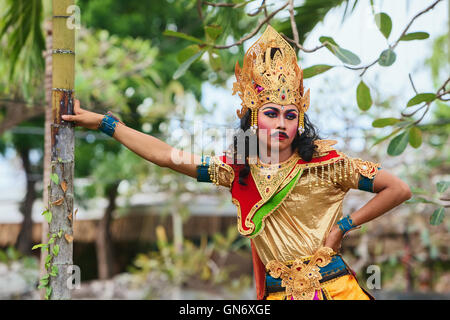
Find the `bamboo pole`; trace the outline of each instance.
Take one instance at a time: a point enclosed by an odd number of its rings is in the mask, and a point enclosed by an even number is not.
[[[49,253],[53,255],[49,271],[52,272],[51,267],[58,267],[57,275],[50,277],[49,285],[51,289],[49,299],[71,299],[69,280],[72,276],[71,271],[73,264],[73,227],[72,223],[73,207],[74,146],[74,131],[73,124],[61,120],[61,114],[73,114],[73,97],[75,53],[75,29],[67,27],[67,22],[69,18],[68,7],[74,4],[74,0],[52,0],[53,12],[52,23],[53,27],[52,64],[52,113],[51,136],[51,178],[48,195],[48,207],[52,214],[52,219],[49,225],[49,236],[59,234],[49,248]]]

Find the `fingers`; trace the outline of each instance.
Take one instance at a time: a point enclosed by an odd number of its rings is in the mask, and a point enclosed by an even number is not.
[[[61,118],[65,121],[76,121],[76,116],[72,115],[62,115]]]
[[[74,111],[75,115],[62,115],[61,118],[65,121],[76,121],[76,115],[77,115],[81,114],[83,110],[82,110],[80,106],[80,102],[78,99],[74,99]]]
[[[75,103],[74,104],[74,112],[75,114],[79,114],[82,113],[82,110],[80,106],[80,101],[78,99],[74,99]]]

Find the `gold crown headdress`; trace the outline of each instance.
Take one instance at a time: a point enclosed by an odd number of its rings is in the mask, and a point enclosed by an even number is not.
[[[298,107],[299,113],[299,134],[303,133],[304,129],[303,118],[309,106],[309,89],[303,94],[303,70],[298,66],[296,53],[286,40],[272,27],[268,25],[264,33],[247,51],[244,57],[242,70],[236,61],[235,71],[236,81],[233,85],[233,96],[237,91],[242,101],[242,109],[237,111],[238,118],[242,118],[250,108],[251,112],[251,129],[256,133],[257,125],[257,119],[258,109],[263,105],[270,102],[282,105],[287,105],[292,104]]]

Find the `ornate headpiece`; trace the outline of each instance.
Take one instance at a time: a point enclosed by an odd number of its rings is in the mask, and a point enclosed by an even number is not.
[[[249,108],[250,109],[252,118],[251,125],[253,132],[256,132],[257,126],[257,119],[258,109],[263,105],[270,102],[282,105],[287,105],[291,104],[296,105],[299,111],[299,135],[304,132],[303,117],[309,106],[309,90],[303,95],[303,70],[298,66],[296,53],[286,40],[272,27],[268,25],[264,33],[247,51],[244,57],[242,70],[237,61],[235,68],[236,81],[233,85],[233,96],[237,91],[242,101],[242,109],[237,111],[239,118],[243,117]]]

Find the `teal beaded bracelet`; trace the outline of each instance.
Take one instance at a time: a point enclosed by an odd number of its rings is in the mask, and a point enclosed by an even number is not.
[[[357,227],[358,226],[354,225],[350,215],[348,215],[337,222],[338,225],[344,236],[348,231],[349,231]]]
[[[104,116],[98,127],[99,130],[104,133],[111,137],[113,136],[118,122],[120,122],[121,121],[110,112],[108,111]]]

